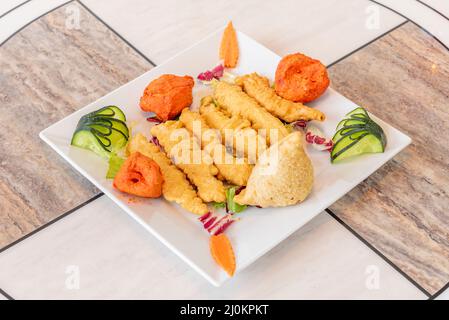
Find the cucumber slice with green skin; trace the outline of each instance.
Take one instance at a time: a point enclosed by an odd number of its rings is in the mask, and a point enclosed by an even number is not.
[[[90,113],[83,116],[83,118],[95,117],[98,116],[116,119],[121,121],[126,122],[126,117],[122,110],[116,106],[107,106],[95,111]]]
[[[89,131],[94,134],[101,145],[105,150],[109,152],[118,150],[122,148],[126,143],[129,137],[122,132],[123,131],[118,130],[113,127],[100,123],[96,123],[92,124],[89,124],[82,127],[76,131]]]
[[[111,152],[114,152],[119,150],[125,146],[129,137],[129,131],[125,122],[126,118],[122,111],[118,107],[112,106],[108,106],[83,116],[79,121],[71,142],[72,145],[87,149],[92,151],[103,157],[109,157]]]
[[[336,129],[338,131],[344,127],[350,126],[361,125],[363,125],[362,126],[366,124],[366,120],[357,119],[353,119],[352,118],[348,119],[344,119],[339,122]]]
[[[79,147],[85,149],[90,150],[101,156],[105,158],[109,157],[110,153],[107,149],[103,147],[102,143],[96,135],[90,130],[86,129],[87,130],[79,130],[75,132],[72,138],[71,145]]]
[[[346,117],[352,117],[353,115],[364,116],[368,118],[369,118],[369,116],[367,112],[364,108],[359,107],[346,114]]]
[[[106,127],[113,128],[116,130],[121,131],[128,139],[129,135],[129,131],[127,125],[123,121],[112,118],[107,118],[95,116],[96,117],[82,118],[79,122],[77,128],[81,128],[86,126],[97,125],[102,125]]]
[[[345,136],[350,135],[352,135],[351,136],[360,132],[366,132],[366,126],[360,126],[356,125],[358,126],[344,127],[342,128],[338,131],[336,133],[333,137],[332,140],[334,144],[335,146],[339,140]]]
[[[335,145],[333,150],[331,154],[331,161],[334,162],[340,161],[354,156],[366,153],[380,153],[384,152],[384,146],[377,136],[366,132],[362,134],[356,139],[353,139],[349,136],[342,138],[337,145]]]
[[[370,153],[384,152],[386,144],[386,137],[381,127],[371,119],[366,111],[362,108],[357,108],[347,114],[346,118],[339,122],[337,126],[337,131],[332,139],[334,144],[331,154],[331,162],[339,161],[359,154]]]

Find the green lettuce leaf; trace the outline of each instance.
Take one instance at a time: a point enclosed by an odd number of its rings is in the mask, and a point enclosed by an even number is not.
[[[239,187],[231,187],[226,190],[227,208],[229,212],[238,213],[239,213],[245,210],[248,207],[245,205],[241,205],[235,202],[234,199],[235,194],[236,190]]]
[[[121,167],[125,160],[112,151],[109,160],[109,167],[106,176],[107,179],[114,179],[117,173]]]

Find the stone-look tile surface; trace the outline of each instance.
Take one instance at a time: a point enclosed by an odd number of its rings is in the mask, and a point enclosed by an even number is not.
[[[67,11],[65,6],[33,23],[0,47],[0,230],[0,248],[88,199],[99,191],[83,178],[44,143],[37,137],[40,131],[60,119],[150,69],[151,65],[138,55],[99,21],[75,2],[70,4],[72,10]],[[75,24],[67,23],[68,13],[73,14],[74,5],[78,9],[80,20],[79,29],[69,28]]]
[[[430,293],[434,293],[445,285],[449,280],[449,146],[446,142],[449,132],[449,52],[436,42],[433,38],[411,23],[407,24],[331,68],[332,86],[344,95],[409,135],[414,140],[411,145],[364,182],[330,208],[335,213]]]

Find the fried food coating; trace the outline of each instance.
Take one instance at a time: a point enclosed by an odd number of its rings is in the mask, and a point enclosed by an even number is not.
[[[194,84],[193,78],[189,76],[183,76],[183,77],[171,74],[165,74],[151,82],[145,89],[143,95],[140,100],[140,106],[143,111],[154,112],[160,120],[165,121],[175,118],[184,108],[190,106],[193,100],[192,91]]]
[[[269,143],[272,138],[275,137],[279,140],[288,135],[288,130],[279,119],[270,114],[267,110],[260,106],[256,100],[243,92],[240,86],[221,81],[220,81],[215,84],[214,97],[220,107],[224,108],[229,113],[234,116],[240,116],[248,119],[251,123],[253,128],[260,131],[258,132],[266,136]],[[261,128],[266,130],[265,134],[261,133]]]
[[[243,76],[236,79],[236,83],[242,86],[243,90],[251,97],[255,99],[258,103],[275,116],[287,122],[293,122],[299,120],[303,120],[308,121],[313,120],[324,121],[325,115],[321,111],[311,108],[300,103],[296,103],[278,96],[275,91],[270,85],[268,78],[261,76],[256,73],[254,73]]]
[[[236,32],[231,22],[230,21],[224,31],[221,41],[219,55],[220,59],[224,61],[224,66],[228,68],[234,68],[237,64],[239,56],[239,49]]]
[[[279,63],[275,75],[275,90],[280,96],[288,100],[296,102],[301,102],[305,103],[314,100],[323,94],[329,85],[330,82],[326,68],[320,61],[299,53],[296,53],[285,56]]]
[[[237,156],[242,157],[246,157],[251,164],[255,164],[259,155],[261,155],[265,150],[267,146],[267,142],[265,138],[258,134],[251,126],[251,122],[238,115],[233,116],[229,116],[215,104],[212,97],[208,96],[201,99],[201,105],[199,110],[201,115],[206,122],[208,126],[219,130],[223,143],[234,150]]]
[[[218,173],[218,171],[209,155],[202,150],[196,138],[192,136],[180,121],[167,121],[151,128],[151,134],[157,138],[165,151],[174,162],[176,166],[182,170],[193,184],[197,187],[198,195],[206,202],[224,202],[226,198],[225,193],[225,189],[223,183],[215,177]]]
[[[115,177],[112,185],[117,189],[123,192],[141,197],[154,198],[160,197],[162,193],[163,177],[157,163],[139,152],[134,152],[127,158],[120,168]]]
[[[277,144],[273,145],[260,157],[258,162],[254,168],[247,185],[247,188],[233,198],[238,204],[253,205],[263,207],[280,207],[292,205],[303,201],[310,193],[312,189],[314,179],[313,168],[311,161],[304,150],[304,138],[302,133],[298,131],[292,133],[283,139]]]
[[[201,115],[197,112],[193,112],[186,108],[181,112],[180,120],[189,131],[195,135],[197,139],[201,141],[201,146],[211,157],[221,176],[226,180],[235,185],[244,186],[247,182],[252,170],[252,166],[243,158],[238,159],[227,152],[226,147],[222,144],[219,131],[217,130],[211,129]]]
[[[159,147],[150,142],[141,134],[137,134],[130,139],[127,146],[127,152],[130,153],[139,152],[156,162],[161,170],[164,181],[162,187],[162,194],[167,201],[172,201],[178,203],[183,208],[195,214],[202,215],[209,211],[207,206],[202,199],[198,197],[197,193],[187,179],[184,173],[172,164],[171,160],[161,151]]]

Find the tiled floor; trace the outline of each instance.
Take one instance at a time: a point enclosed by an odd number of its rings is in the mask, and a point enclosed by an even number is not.
[[[428,31],[446,45],[446,47],[449,47],[449,34],[444,26],[449,22],[449,20],[432,10],[431,10],[418,1],[414,0],[379,0],[377,2],[405,16],[410,20],[413,21]],[[441,3],[436,3],[434,8],[441,7],[447,8],[448,5],[446,1],[446,6],[441,6]],[[434,5],[432,0],[427,2],[431,5]]]
[[[0,16],[2,16],[9,12],[18,6],[19,6],[25,2],[25,0],[4,0],[0,2]]]
[[[449,76],[449,51],[415,25],[408,23],[400,28],[341,62],[330,69],[333,87],[350,99],[409,135],[414,140],[411,145],[346,196],[330,207],[335,213],[429,292],[433,294],[449,282],[449,216],[447,212],[449,188],[449,163],[446,159],[449,149],[445,147],[435,149],[428,143],[434,136],[449,136],[449,115],[447,95],[449,91],[449,84],[446,80]]]
[[[234,279],[217,288],[213,287],[110,201],[104,196],[10,249],[0,253],[0,287],[15,298],[26,299],[34,298],[51,299],[57,298],[72,299],[86,298],[151,299],[162,298],[185,299],[310,299],[317,298],[425,299],[425,295],[326,213],[320,215]],[[79,274],[79,287],[71,287],[71,277]]]
[[[133,0],[133,6],[129,6],[126,1],[116,0],[81,0],[94,12],[155,62],[160,63],[203,38],[232,19],[239,29],[280,55],[300,50],[305,53],[318,58],[326,64],[331,63],[404,21],[404,19],[381,6],[376,13],[376,23],[370,24],[370,9],[373,3],[367,0],[347,0],[343,1],[315,0],[260,1],[256,0],[238,1],[215,1],[201,0],[192,2],[171,0],[150,3],[144,0]],[[116,18],[116,11],[121,12],[120,20]],[[290,13],[295,11],[295,18],[291,19]],[[161,15],[165,19],[157,19]]]
[[[67,29],[65,21],[65,7],[37,21],[0,47],[0,67],[2,75],[0,79],[1,125],[5,130],[1,136],[7,132],[12,138],[0,140],[0,147],[3,151],[0,157],[0,188],[3,200],[1,206],[4,214],[0,215],[0,246],[4,246],[92,197],[99,191],[78,174],[43,142],[39,138],[38,133],[51,124],[150,69],[152,65],[136,53],[106,27],[78,5],[80,12],[80,29]]]
[[[426,139],[420,126],[409,127],[398,117],[388,118],[388,114],[378,113],[383,118],[415,136],[416,144],[351,193],[359,199],[366,196],[379,205],[366,208],[356,201],[351,205],[341,201],[333,208],[340,218],[410,277],[411,282],[326,213],[322,214],[232,281],[219,289],[213,288],[139,227],[105,197],[96,200],[16,245],[0,253],[0,287],[16,298],[320,298],[400,298],[423,299],[427,297],[412,282],[433,294],[446,283],[448,273],[444,210],[444,174],[422,170],[422,160],[416,146]],[[285,1],[280,5],[268,1],[248,19],[247,11],[254,7],[254,2],[225,1],[213,4],[207,1],[184,3],[165,2],[129,1],[82,0],[84,4],[151,60],[158,63],[203,37],[232,18],[239,28],[280,54],[298,50],[317,57],[329,64],[404,22],[404,18],[383,7],[375,7],[380,17],[378,27],[366,28],[373,6],[371,1],[348,0],[343,7],[340,1]],[[31,76],[12,78],[19,83],[9,85],[8,94],[0,96],[7,104],[26,105],[26,101],[35,101],[33,108],[41,108],[47,117],[35,119],[28,133],[33,140],[35,131],[72,109],[78,108],[152,66],[74,1],[24,29],[0,49],[0,63],[6,75],[31,67]],[[440,79],[446,75],[447,52],[429,35],[409,23],[331,68],[334,86],[356,102],[363,103],[375,114],[390,105],[405,113],[410,105],[416,113],[430,107],[438,112],[431,117],[444,123],[448,120],[444,99],[448,89]],[[43,181],[47,194],[53,182],[38,177],[26,187],[26,175],[12,188],[11,165],[21,165],[11,160],[9,168],[2,163],[0,176],[4,178],[3,189],[9,191],[7,210],[1,210],[0,240],[5,244],[30,231],[75,204],[76,195],[66,201],[62,193],[54,202],[44,203],[51,198],[30,190]],[[10,33],[58,3],[34,0],[0,20],[0,43]],[[433,206],[409,211],[407,195],[396,194],[388,178],[412,185],[409,195],[419,190],[426,190],[422,197]],[[51,170],[67,168],[48,150],[29,161],[37,168],[60,163]],[[21,46],[37,46],[44,52],[51,51],[50,60],[42,53],[40,68],[34,56],[13,56]],[[80,29],[70,30],[65,23],[74,9],[79,10],[81,19]],[[71,289],[70,278],[77,269],[81,273],[80,289]],[[33,214],[3,214],[13,211],[19,202]],[[419,179],[418,174],[401,179],[403,165],[407,172],[422,172],[426,179]],[[60,81],[70,69],[77,70],[73,82]],[[69,184],[81,185],[76,175],[67,167]],[[393,83],[401,79],[388,94],[382,83]],[[28,192],[33,202],[21,202],[20,197]],[[288,19],[292,11],[302,14],[301,19]],[[30,92],[21,93],[24,84],[35,89]],[[53,108],[55,100],[67,109]],[[412,243],[415,248],[427,248],[421,252],[410,250]],[[434,24],[420,19],[432,31]],[[76,50],[60,50],[68,44]],[[176,291],[180,284],[186,288],[185,292]],[[413,52],[399,50],[410,45]],[[49,50],[58,41],[64,45]],[[279,17],[268,24],[264,23],[271,17]],[[40,151],[30,143],[29,150]],[[440,154],[426,153],[440,159]],[[277,270],[268,276],[266,270]],[[383,184],[391,189],[378,189]],[[389,201],[396,206],[384,206]],[[51,30],[52,36],[42,35]],[[42,42],[34,34],[43,36]],[[431,5],[441,6],[436,0]],[[332,23],[331,29],[323,22]],[[77,66],[65,65],[69,61]]]
[[[436,299],[437,300],[449,300],[449,289],[447,289],[444,291],[439,295],[438,296]]]

